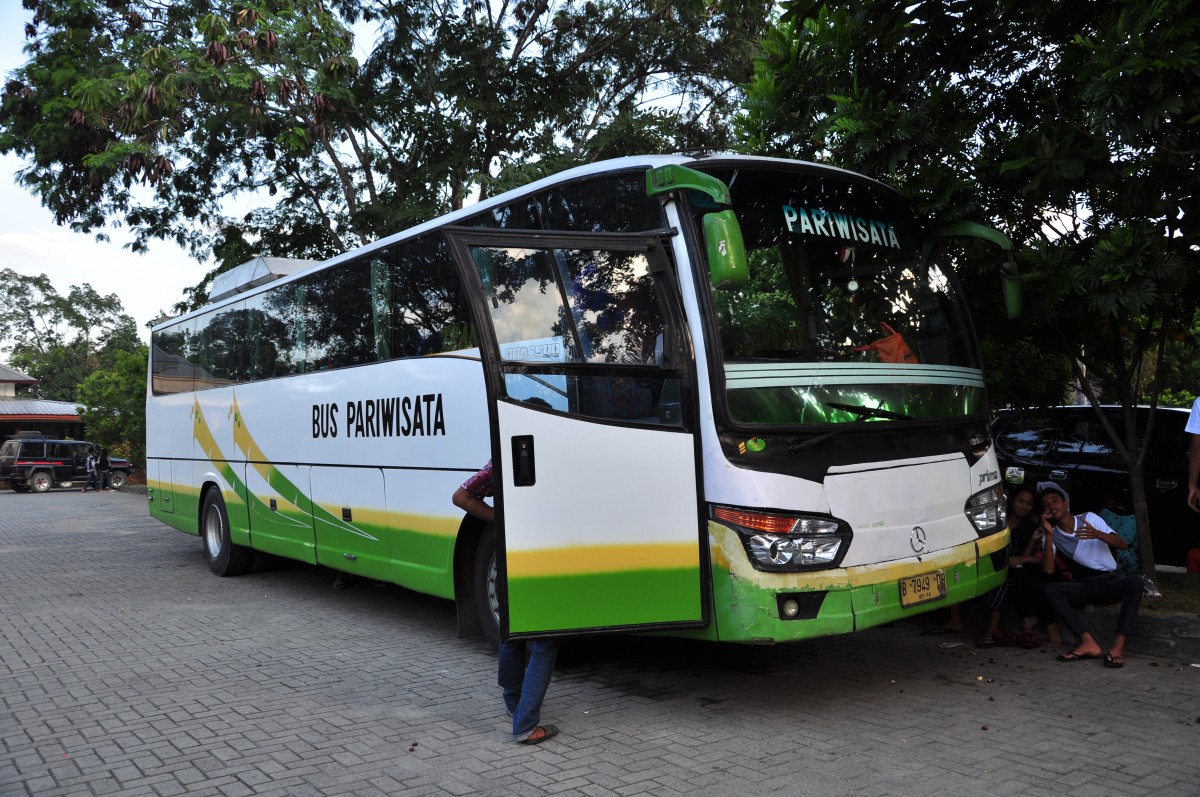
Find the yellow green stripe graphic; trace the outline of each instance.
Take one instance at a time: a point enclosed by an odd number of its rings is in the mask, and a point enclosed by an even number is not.
[[[266,462],[266,457],[242,421],[242,416],[234,393],[228,417],[232,420],[234,444],[273,489],[296,507],[304,519],[290,518],[299,527],[312,528],[313,520],[319,520],[350,533],[372,540],[379,539],[364,530],[344,521],[312,501],[305,493],[274,466]],[[198,401],[194,400],[192,411],[194,438],[213,466],[217,468],[236,494],[262,511],[271,511],[262,499],[250,493],[245,483],[230,466],[213,435]]]

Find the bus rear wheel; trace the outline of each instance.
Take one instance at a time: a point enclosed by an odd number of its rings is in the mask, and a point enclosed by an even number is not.
[[[232,543],[227,510],[219,490],[211,487],[205,494],[201,509],[201,540],[206,561],[214,574],[224,577],[240,575],[248,569],[252,552],[246,548]]]
[[[489,525],[481,537],[475,553],[474,578],[474,594],[477,615],[484,634],[491,645],[498,650],[500,646],[500,617],[497,587],[498,572],[496,544],[494,527]]]

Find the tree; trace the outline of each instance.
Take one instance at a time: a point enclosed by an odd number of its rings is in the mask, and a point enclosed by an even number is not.
[[[700,150],[729,147],[728,112],[738,100],[733,84],[749,77],[748,65],[772,3],[725,0],[461,0],[394,3],[377,0],[179,0],[25,0],[34,13],[28,28],[27,63],[10,78],[0,98],[0,148],[29,160],[19,179],[65,226],[95,232],[116,221],[130,227],[136,251],[153,239],[172,239],[202,258],[215,251],[223,269],[256,254],[324,258],[561,166],[646,149]],[[378,35],[370,52],[359,62],[353,31],[373,27]],[[234,199],[252,206],[237,218],[226,211]],[[200,285],[188,304],[204,300],[208,285]]]
[[[80,418],[87,428],[89,440],[99,445],[127,454],[128,458],[138,466],[144,466],[146,438],[145,407],[148,350],[143,344],[136,351],[118,350],[114,353],[111,366],[88,375],[79,386],[78,395]]]
[[[1143,569],[1155,572],[1143,483],[1144,440],[1153,430],[1138,428],[1133,408],[1141,396],[1158,401],[1165,347],[1175,333],[1191,329],[1197,301],[1200,204],[1195,176],[1200,162],[1194,127],[1200,115],[1200,27],[1192,0],[1105,0],[1089,4],[1087,13],[1064,5],[1031,5],[1004,0],[988,2],[823,4],[794,0],[765,44],[741,123],[752,146],[781,153],[821,158],[877,176],[908,191],[937,222],[973,217],[997,225],[1018,243],[1027,299],[1024,319],[1014,325],[980,314],[985,335],[998,351],[1006,340],[1059,352],[1094,405],[1099,399],[1095,384],[1124,407],[1123,436],[1098,414],[1129,468]],[[962,273],[971,294],[979,291],[983,270],[969,267]]]
[[[89,285],[72,286],[66,296],[59,294],[45,274],[34,277],[21,275],[10,269],[0,270],[0,338],[13,366],[40,380],[32,391],[39,397],[54,400],[75,401],[77,386],[92,372],[111,363],[115,351],[135,351],[139,345],[136,323],[124,310],[116,294],[102,296]]]

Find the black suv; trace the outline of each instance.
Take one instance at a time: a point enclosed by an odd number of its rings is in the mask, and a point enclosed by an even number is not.
[[[49,439],[43,436],[19,435],[6,440],[0,448],[0,485],[5,483],[16,492],[45,492],[54,486],[82,484],[87,480],[86,461],[90,448],[99,451],[99,447],[86,441]],[[127,460],[110,457],[110,485],[115,489],[125,485],[133,465]]]
[[[1070,495],[1070,506],[1075,513],[1104,510],[1107,499],[1114,498],[1131,510],[1128,471],[1090,404],[1021,411],[1000,411],[992,426],[998,459],[1007,485],[1024,483],[1036,489],[1037,481],[1057,481]],[[1187,549],[1200,543],[1200,515],[1187,508],[1189,435],[1183,431],[1190,411],[1184,409],[1159,407],[1145,463],[1145,482],[1155,559],[1161,565],[1184,566]],[[1124,428],[1120,406],[1102,407],[1119,434]],[[1138,407],[1138,429],[1144,429],[1151,408]]]

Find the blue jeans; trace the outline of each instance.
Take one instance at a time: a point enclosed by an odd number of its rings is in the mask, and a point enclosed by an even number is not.
[[[1121,606],[1116,632],[1130,636],[1143,594],[1143,582],[1140,576],[1108,573],[1082,579],[1048,584],[1045,589],[1047,599],[1055,612],[1074,636],[1078,638],[1087,629],[1073,608],[1088,605],[1108,605],[1120,602]]]
[[[539,723],[541,706],[553,672],[558,644],[554,641],[511,641],[501,645],[499,653],[498,682],[502,688],[506,708],[513,718],[513,737],[515,741],[525,740]],[[528,645],[529,659],[526,665],[526,649]]]

